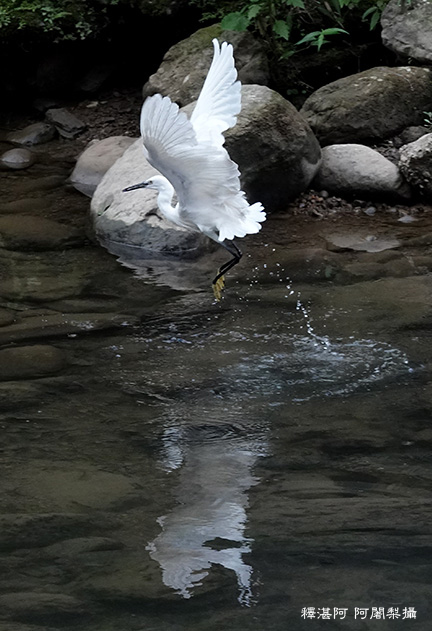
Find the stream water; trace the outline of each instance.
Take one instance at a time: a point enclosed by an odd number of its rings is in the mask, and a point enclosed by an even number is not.
[[[12,352],[0,384],[1,428],[0,631],[52,631],[69,627],[94,631],[246,631],[403,629],[430,630],[432,568],[431,559],[432,445],[430,368],[432,313],[432,223],[429,217],[401,226],[394,215],[324,219],[270,217],[259,236],[243,241],[247,254],[229,276],[223,301],[214,304],[209,280],[225,254],[217,251],[195,262],[145,261],[135,252],[108,250],[84,239],[66,247],[53,243],[33,248],[18,235],[1,250],[0,339],[4,349],[42,348],[32,366],[19,374],[20,363]],[[19,226],[29,214],[80,226],[88,202],[65,184],[68,160],[46,168],[41,150],[39,163],[29,171],[3,177],[0,217],[14,215]],[[400,247],[380,252],[326,249],[326,241],[333,232],[398,238]],[[62,362],[41,374],[44,348],[60,351]],[[54,175],[50,189],[41,185]]]

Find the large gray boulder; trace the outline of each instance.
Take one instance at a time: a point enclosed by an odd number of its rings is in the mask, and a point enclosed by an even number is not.
[[[399,166],[406,179],[412,186],[415,191],[421,195],[430,198],[432,195],[432,133],[428,133],[414,142],[408,144],[401,148]]]
[[[322,149],[322,163],[313,185],[319,189],[324,189],[334,194],[346,196],[364,196],[369,199],[374,198],[404,201],[410,198],[410,190],[403,178],[397,166],[376,151],[366,146],[357,144],[334,144]]]
[[[301,110],[301,114],[306,118],[322,145],[338,143],[353,143],[382,140],[398,133],[408,126],[422,124],[425,112],[432,109],[432,71],[426,68],[410,67],[377,67],[357,74],[345,77],[320,88],[309,97]]]
[[[432,3],[428,0],[411,0],[407,1],[397,0],[390,0],[383,12],[381,18],[383,44],[391,50],[402,56],[413,59],[418,62],[428,64],[432,63]]]
[[[220,25],[214,25],[199,30],[188,38],[179,42],[170,48],[164,57],[161,65],[155,74],[151,75],[143,88],[143,96],[145,97],[158,93],[169,96],[172,100],[183,106],[197,99],[202,87],[213,57],[213,50],[212,39],[216,37],[221,41],[227,41],[233,45],[235,61],[240,81],[244,84],[258,84],[267,85],[269,81],[269,73],[267,60],[259,43],[247,32],[223,31]]]
[[[83,152],[78,158],[76,165],[70,177],[71,182],[75,188],[87,196],[91,197],[94,193],[103,176],[107,171],[121,156],[124,152],[134,141],[134,139],[126,136],[114,136],[100,140],[92,140]]]
[[[226,134],[226,147],[233,160],[240,166],[242,186],[250,202],[261,201],[268,212],[281,208],[309,186],[320,164],[321,152],[318,142],[304,119],[292,105],[277,93],[264,86],[248,85],[242,87],[242,110],[238,117],[237,125]],[[189,233],[174,226],[157,215],[156,192],[144,189],[123,193],[121,189],[151,177],[156,172],[144,158],[141,141],[137,140],[107,172],[95,192],[91,206],[96,233],[102,241],[110,240],[139,246],[152,252],[170,253],[184,256],[198,254],[209,241],[199,233]],[[183,109],[189,115],[193,109],[194,103]]]
[[[226,133],[226,147],[231,157],[240,166],[242,187],[246,192],[250,202],[261,201],[269,212],[282,209],[299,194],[308,188],[319,168],[321,159],[321,150],[318,142],[306,120],[291,103],[266,86],[248,85],[242,87],[242,110],[236,126]]]

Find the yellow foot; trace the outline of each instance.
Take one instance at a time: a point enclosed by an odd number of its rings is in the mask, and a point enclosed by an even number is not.
[[[221,276],[213,285],[213,290],[216,301],[220,301],[223,289],[224,289],[225,283],[224,276]]]

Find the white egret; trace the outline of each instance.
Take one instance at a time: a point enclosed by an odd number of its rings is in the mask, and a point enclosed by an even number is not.
[[[128,191],[144,188],[156,189],[158,193],[158,206],[163,216],[175,224],[191,231],[200,231],[224,247],[234,257],[221,267],[212,282],[215,298],[219,301],[224,284],[224,274],[241,260],[242,253],[232,239],[258,232],[266,216],[262,205],[259,201],[250,206],[240,185],[238,164],[231,160],[223,145],[225,141],[223,132],[237,123],[237,115],[241,109],[241,85],[238,80],[234,62],[232,45],[213,39],[214,57],[190,120],[169,98],[157,94],[147,98],[142,107],[140,126],[145,155],[149,163],[162,174],[124,189]],[[178,204],[172,206],[173,193],[177,194]]]

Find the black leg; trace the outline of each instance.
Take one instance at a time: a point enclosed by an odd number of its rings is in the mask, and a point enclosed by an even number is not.
[[[227,241],[222,242],[221,244],[229,253],[233,255],[233,258],[226,263],[222,265],[217,274],[215,278],[213,279],[212,283],[214,286],[222,276],[239,262],[242,256],[242,252],[233,241]]]

